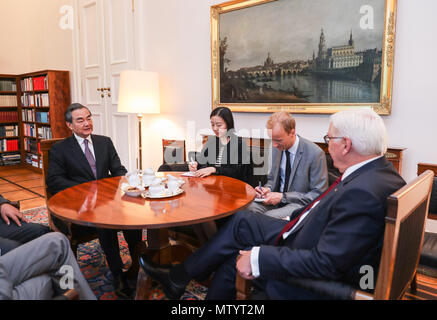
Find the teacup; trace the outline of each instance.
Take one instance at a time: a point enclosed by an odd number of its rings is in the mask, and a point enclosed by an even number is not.
[[[167,186],[169,190],[173,192],[177,191],[180,185],[179,181],[177,180],[169,179],[167,183]]]
[[[153,185],[149,187],[149,192],[152,197],[155,197],[160,196],[164,193],[165,189],[164,185],[158,184],[157,185]]]
[[[131,186],[139,186],[140,184],[140,178],[139,176],[135,174],[132,174],[127,177],[130,187]]]

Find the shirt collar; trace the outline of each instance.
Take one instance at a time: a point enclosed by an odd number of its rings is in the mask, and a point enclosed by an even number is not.
[[[299,143],[299,138],[297,134],[296,137],[294,144],[292,144],[294,145],[287,150],[291,153],[290,154],[294,155],[296,154]]]
[[[342,181],[348,176],[366,164],[377,159],[382,157],[383,156],[378,156],[361,162],[351,166],[347,168],[344,172],[342,176]]]
[[[75,137],[79,144],[80,145],[82,145],[85,139],[81,137],[76,134],[77,133],[73,133]],[[91,136],[90,134],[86,139],[87,141],[88,139],[88,141],[92,146],[92,141]]]

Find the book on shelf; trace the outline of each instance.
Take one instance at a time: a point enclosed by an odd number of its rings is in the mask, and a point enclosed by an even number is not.
[[[21,83],[21,90],[24,91],[33,91],[33,82],[31,77],[26,78],[22,79],[20,83]]]
[[[18,136],[18,126],[16,125],[12,126],[0,126],[0,137],[11,137]]]
[[[48,107],[49,105],[49,94],[47,93],[42,93],[38,94],[35,94],[35,106],[38,107]]]
[[[24,147],[25,151],[36,153],[38,152],[38,147],[39,147],[35,139],[29,138],[24,138]]]
[[[18,139],[1,139],[0,142],[0,151],[3,152],[19,151],[19,143]]]
[[[35,122],[35,111],[32,109],[22,109],[22,121],[29,122]]]
[[[48,124],[49,122],[49,112],[37,112],[36,114],[36,118],[37,122],[42,123],[44,123]]]
[[[1,81],[0,79],[0,91],[17,91],[17,88],[15,80],[2,79]]]
[[[48,76],[46,75],[47,76],[42,76],[34,77],[33,80],[33,89],[34,91],[43,90],[48,90]]]
[[[16,111],[0,111],[0,121],[5,122],[18,122],[18,112]]]
[[[0,95],[0,106],[7,106],[16,107],[17,105],[17,97],[14,95]]]
[[[42,168],[42,163],[39,159],[38,155],[30,153],[27,153],[25,158],[25,162],[28,164],[38,168]]]
[[[21,103],[23,107],[30,107],[35,106],[35,99],[33,93],[23,93],[23,95],[21,97]]]
[[[38,127],[38,138],[41,139],[52,139],[52,131],[50,127]]]
[[[21,157],[20,153],[11,153],[9,154],[4,154],[0,155],[0,165],[2,166],[17,165],[21,163]]]
[[[36,137],[36,133],[35,126],[34,124],[29,124],[23,123],[23,131],[25,136],[32,137]]]

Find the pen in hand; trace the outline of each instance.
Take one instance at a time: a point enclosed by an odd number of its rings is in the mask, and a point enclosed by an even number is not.
[[[259,181],[259,190],[261,194],[260,198],[263,198],[262,187],[261,181]]]

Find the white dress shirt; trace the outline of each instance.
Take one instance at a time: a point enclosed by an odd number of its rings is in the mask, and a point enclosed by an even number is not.
[[[74,132],[74,135],[79,144],[79,145],[84,153],[85,155],[85,145],[84,141],[85,139],[77,135]],[[87,141],[88,139],[88,146],[94,158],[95,159],[96,159],[93,146],[92,140],[90,134],[86,139]]]
[[[259,277],[260,273],[259,268],[259,252],[260,246],[252,247],[250,259],[252,274],[255,277]],[[379,156],[361,162],[347,168],[343,173],[341,181],[342,181],[348,176],[366,164],[379,158],[383,156]],[[298,221],[291,230],[283,234],[283,239],[286,239],[305,218],[319,203],[321,201],[317,201],[310,209],[300,217]]]

